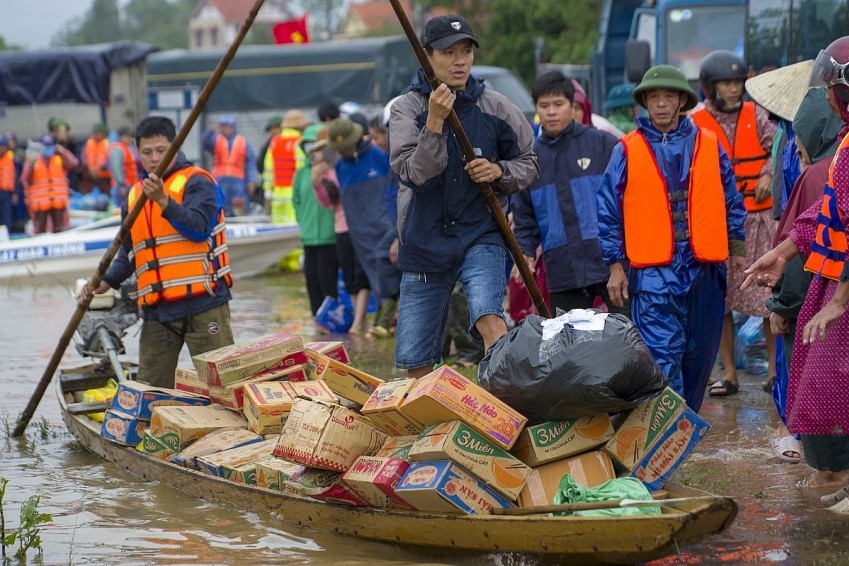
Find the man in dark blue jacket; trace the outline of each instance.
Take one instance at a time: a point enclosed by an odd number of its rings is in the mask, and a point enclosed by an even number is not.
[[[512,199],[516,238],[533,273],[537,247],[542,246],[551,309],[568,311],[575,308],[592,308],[595,297],[601,296],[612,310],[619,310],[609,302],[606,286],[609,270],[602,257],[599,245],[596,195],[599,184],[617,140],[613,135],[578,123],[573,118],[574,87],[572,81],[558,71],[542,74],[536,81],[532,93],[540,120],[541,133],[534,146],[539,162],[540,176],[527,191],[521,192]]]
[[[420,70],[409,91],[391,106],[389,132],[391,165],[400,178],[398,209],[399,252],[397,266],[403,272],[397,336],[396,367],[407,369],[412,378],[428,374],[441,358],[441,342],[452,290],[458,278],[462,283],[470,305],[470,332],[488,348],[506,332],[502,303],[505,286],[506,247],[492,214],[504,214],[503,209],[490,211],[477,183],[488,182],[499,196],[514,193],[526,188],[538,175],[531,126],[518,108],[504,96],[489,89],[471,75],[475,47],[479,46],[467,21],[457,16],[438,16],[428,21],[421,38],[436,76],[442,84],[433,91]],[[446,118],[454,108],[478,158],[467,162]]]

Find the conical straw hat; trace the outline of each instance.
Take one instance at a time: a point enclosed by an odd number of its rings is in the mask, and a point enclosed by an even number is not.
[[[809,77],[813,67],[813,60],[804,61],[769,71],[748,79],[745,84],[746,90],[755,102],[770,112],[784,119],[792,122],[808,89]]]

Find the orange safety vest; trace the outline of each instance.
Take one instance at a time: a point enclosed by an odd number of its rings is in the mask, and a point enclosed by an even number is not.
[[[843,139],[829,166],[828,181],[823,191],[824,197],[822,208],[818,217],[818,225],[815,240],[811,245],[811,252],[805,264],[805,270],[829,279],[838,281],[842,272],[848,248],[845,223],[841,218],[838,210],[833,178],[833,171],[839,155],[849,144],[849,134]]]
[[[725,133],[717,121],[705,107],[689,115],[698,127],[710,129],[716,134],[729,157],[734,170],[738,190],[742,195],[745,208],[750,212],[771,209],[773,202],[771,196],[760,202],[756,202],[754,188],[760,176],[762,168],[769,156],[761,145],[758,133],[755,109],[755,103],[746,101],[741,107],[738,117],[733,148]]]
[[[16,171],[14,157],[14,152],[11,150],[7,150],[0,158],[0,191],[10,192],[15,190],[15,177]]]
[[[243,135],[235,135],[232,147],[228,150],[228,141],[226,137],[222,135],[217,136],[213,157],[214,163],[212,173],[216,178],[227,177],[232,177],[240,179],[244,179],[245,175],[245,164],[247,156],[247,143]]]
[[[153,306],[161,300],[174,301],[205,293],[213,295],[220,279],[232,287],[223,211],[219,211],[217,223],[208,239],[201,242],[194,242],[181,235],[172,224],[162,217],[160,207],[151,201],[147,201],[131,229],[132,251],[129,258],[134,262],[139,285],[135,295],[140,306]],[[164,183],[165,193],[179,205],[183,202],[185,186],[192,176],[201,175],[215,182],[205,170],[194,167],[188,167],[171,175]],[[128,198],[128,206],[132,208],[136,200],[143,192],[139,181],[131,188]]]
[[[133,185],[139,180],[138,170],[136,164],[135,158],[128,144],[121,141],[115,141],[110,147],[110,154],[113,148],[120,148],[122,152],[122,167],[125,186],[131,187]]]
[[[106,138],[98,141],[93,138],[89,138],[84,146],[85,164],[87,168],[96,170],[99,178],[111,178],[111,174],[107,168],[109,143]]]
[[[648,143],[637,129],[622,138],[627,158],[627,177],[623,200],[624,232],[626,254],[632,266],[640,268],[652,266],[667,265],[672,261],[675,241],[689,239],[695,259],[705,263],[720,263],[728,258],[728,240],[724,192],[719,169],[719,155],[717,137],[708,130],[700,129],[697,136],[689,176],[687,203],[688,234],[675,234],[667,185]]]
[[[301,138],[301,133],[297,130],[286,128],[278,135],[273,138],[268,149],[271,153],[273,161],[273,175],[275,187],[292,187],[297,164],[297,154],[298,144]]]
[[[29,186],[25,189],[25,196],[26,204],[32,212],[43,212],[53,210],[62,210],[66,208],[69,202],[69,185],[61,156],[53,154],[46,165],[44,159],[40,158],[35,161]]]

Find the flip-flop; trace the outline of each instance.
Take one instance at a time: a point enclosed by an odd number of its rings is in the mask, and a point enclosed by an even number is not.
[[[801,454],[801,446],[798,440],[791,436],[784,436],[784,437],[772,439],[771,444],[775,455],[784,461],[791,463],[800,463],[802,459]],[[796,454],[796,456],[791,456],[792,452]]]
[[[737,393],[739,389],[739,385],[726,380],[722,380],[714,383],[709,390],[709,395],[712,397],[723,397],[732,395]]]
[[[849,498],[849,486],[844,486],[835,492],[821,497],[821,501],[826,504],[832,504],[840,501],[844,499]]]

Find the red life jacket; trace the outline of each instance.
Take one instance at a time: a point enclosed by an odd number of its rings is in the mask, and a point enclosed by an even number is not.
[[[15,177],[16,171],[13,151],[10,149],[0,156],[0,191],[10,192],[15,190]]]
[[[273,138],[268,149],[271,153],[273,161],[273,175],[275,187],[289,187],[293,186],[293,181],[297,165],[297,154],[298,144],[301,138],[301,133],[297,130],[290,128],[286,128],[278,135]]]
[[[231,177],[241,179],[245,179],[245,169],[247,154],[247,143],[243,135],[237,134],[233,141],[232,148],[228,148],[228,141],[226,137],[222,135],[217,136],[213,158],[214,163],[212,173],[216,178],[227,177]]]
[[[33,212],[43,212],[53,210],[64,210],[68,206],[70,193],[68,181],[62,159],[59,155],[55,154],[48,159],[47,165],[44,158],[37,159],[33,166],[32,175],[29,186],[25,189],[25,198],[28,208]]]
[[[622,137],[627,159],[627,176],[623,202],[624,232],[626,254],[632,266],[637,268],[670,264],[673,257],[675,241],[689,240],[695,258],[700,262],[717,263],[725,261],[728,256],[728,240],[724,192],[719,170],[719,155],[717,137],[710,130],[700,129],[697,136],[689,176],[689,187],[686,198],[687,202],[688,234],[675,234],[669,191],[648,142],[638,129]]]
[[[744,205],[747,211],[753,212],[772,208],[772,197],[760,202],[755,201],[755,187],[760,177],[760,173],[769,156],[761,145],[758,133],[755,109],[755,104],[751,102],[744,102],[741,107],[736,128],[735,139],[733,147],[719,124],[710,112],[705,107],[689,115],[696,125],[702,128],[708,128],[716,134],[729,157],[735,173],[738,191],[742,194]]]

